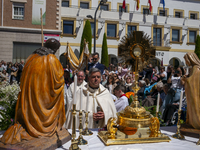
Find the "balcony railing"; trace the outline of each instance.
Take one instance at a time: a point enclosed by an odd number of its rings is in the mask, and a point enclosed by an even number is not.
[[[113,12],[126,13],[141,14],[141,11],[134,11],[126,10],[126,12],[122,12],[116,9],[109,9],[109,8],[108,6],[108,10],[102,10],[105,11],[109,11]],[[158,15],[158,13],[154,13],[150,12],[149,14],[142,14],[146,16],[150,15],[154,15],[162,17],[164,17],[177,18],[173,15],[163,15],[165,16],[161,15]],[[79,7],[81,6],[72,5],[68,6],[71,8],[82,9],[86,9],[84,8]],[[96,10],[96,7],[89,7],[89,9],[94,10]],[[188,19],[189,17],[180,16],[180,18]],[[200,18],[195,18],[197,19],[191,19],[194,20],[200,20]]]

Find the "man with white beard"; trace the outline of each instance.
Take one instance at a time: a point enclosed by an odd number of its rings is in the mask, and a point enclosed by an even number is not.
[[[101,71],[97,68],[91,68],[89,72],[88,80],[88,84],[84,85],[83,88],[83,93],[84,94],[80,95],[80,88],[77,90],[76,95],[77,96],[76,107],[77,110],[86,110],[87,104],[88,106],[89,113],[88,118],[88,122],[89,120],[88,127],[91,128],[101,128],[105,125],[106,125],[109,118],[112,117],[116,117],[116,113],[117,113],[115,105],[110,93],[107,89],[100,84],[101,78]],[[67,108],[66,119],[65,127],[68,129],[72,129],[72,115],[70,111],[72,108],[72,102],[71,105]],[[79,126],[79,115],[77,112],[76,121],[76,128],[80,127]],[[83,126],[85,129],[85,115],[83,115]],[[87,102],[87,92],[89,92],[89,99]],[[82,104],[81,106],[80,97],[82,97]]]
[[[69,87],[67,90],[66,92],[65,90],[66,96],[65,94],[66,100],[66,106],[67,104],[66,108],[68,108],[68,106],[71,106],[71,103],[73,99],[74,89],[74,81]],[[87,84],[85,81],[85,75],[84,71],[79,71],[77,74],[77,90],[79,90],[79,88],[83,88],[83,86]]]

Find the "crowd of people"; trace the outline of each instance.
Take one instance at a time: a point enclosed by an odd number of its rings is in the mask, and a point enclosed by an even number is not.
[[[9,82],[10,83],[14,83],[12,82],[17,81],[19,84],[21,76],[21,75],[24,65],[24,61],[19,62],[21,63],[15,62],[17,63],[7,62],[7,63],[3,60],[1,60],[0,65],[0,81],[4,81],[5,80]]]
[[[186,76],[186,70],[181,67],[174,68],[172,65],[169,65],[165,71],[165,66],[158,66],[154,67],[150,63],[147,67],[140,71],[139,72],[139,76],[138,85],[140,89],[137,94],[142,105],[148,107],[152,106],[157,105],[157,97],[160,92],[160,99],[159,101],[160,111],[162,114],[162,118],[166,124],[166,125],[170,125],[170,123],[173,113],[178,109],[181,90],[185,91],[184,90],[184,82],[180,79]],[[100,83],[104,88],[108,90],[115,104],[117,112],[123,110],[126,106],[130,105],[130,102],[125,94],[125,93],[130,92],[134,92],[133,88],[135,85],[135,73],[125,64],[116,64],[118,65],[109,64],[109,67],[105,67],[103,64],[99,63],[99,53],[94,53],[89,59],[88,67],[81,71],[76,72],[78,80],[78,86],[84,86],[88,82],[89,72],[92,68],[96,68],[100,71],[101,75],[100,79]],[[19,63],[5,62],[3,59],[0,63],[0,81],[6,80],[11,83],[14,81],[20,82],[20,78],[24,64],[23,60]],[[68,65],[64,68],[65,90],[65,98],[66,107],[70,105],[73,95],[73,88],[72,88],[75,72],[72,71]],[[185,98],[182,99],[185,100]],[[182,104],[185,105],[185,103]]]
[[[166,125],[170,125],[172,116],[174,112],[178,109],[181,91],[182,89],[184,92],[184,84],[181,78],[186,76],[186,70],[181,67],[174,68],[172,65],[169,65],[165,71],[165,66],[159,66],[153,67],[151,63],[145,68],[139,72],[139,76],[138,85],[140,89],[137,94],[142,105],[148,107],[152,106],[157,105],[157,97],[160,92],[160,99],[159,101],[160,111],[162,114],[162,118]],[[101,74],[101,82],[100,80],[101,85],[105,87],[109,92],[113,99],[117,112],[123,110],[126,106],[131,105],[129,101],[125,94],[125,93],[130,92],[134,92],[133,88],[135,84],[135,74],[131,70],[126,64],[117,64],[117,66],[109,63],[109,67],[105,67],[105,66],[99,63],[99,53],[94,53],[91,58],[87,68],[85,70],[77,72],[78,82],[79,87],[83,82],[85,86],[86,82],[87,84],[89,70],[92,68],[96,68],[100,70]],[[65,70],[65,79],[66,87],[65,85],[66,96],[72,97],[72,89],[70,86],[71,83],[73,83],[73,76],[74,74],[68,65]],[[185,105],[185,103],[182,104]]]

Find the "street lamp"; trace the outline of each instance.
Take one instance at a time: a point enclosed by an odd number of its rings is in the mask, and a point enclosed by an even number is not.
[[[99,3],[97,8],[95,12],[94,19],[94,53],[96,52],[96,15],[98,10],[100,6],[100,5],[104,5],[107,1],[108,0],[101,0],[100,3]],[[87,15],[87,18],[89,18],[93,19],[93,17],[91,15]]]
[[[90,15],[88,15],[85,17],[92,19],[94,18]]]

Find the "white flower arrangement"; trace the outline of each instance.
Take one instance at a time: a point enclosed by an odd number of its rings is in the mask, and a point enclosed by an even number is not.
[[[16,81],[14,83],[10,85],[9,82],[5,81],[1,82],[0,83],[0,130],[6,130],[14,123],[15,111],[16,104],[18,97],[19,92],[21,91],[19,86]]]
[[[16,81],[14,82],[12,82],[14,83],[10,85],[7,81],[4,81],[0,83],[0,100],[3,101],[9,102],[15,100],[13,101],[17,101],[19,92],[21,91],[19,86]]]

